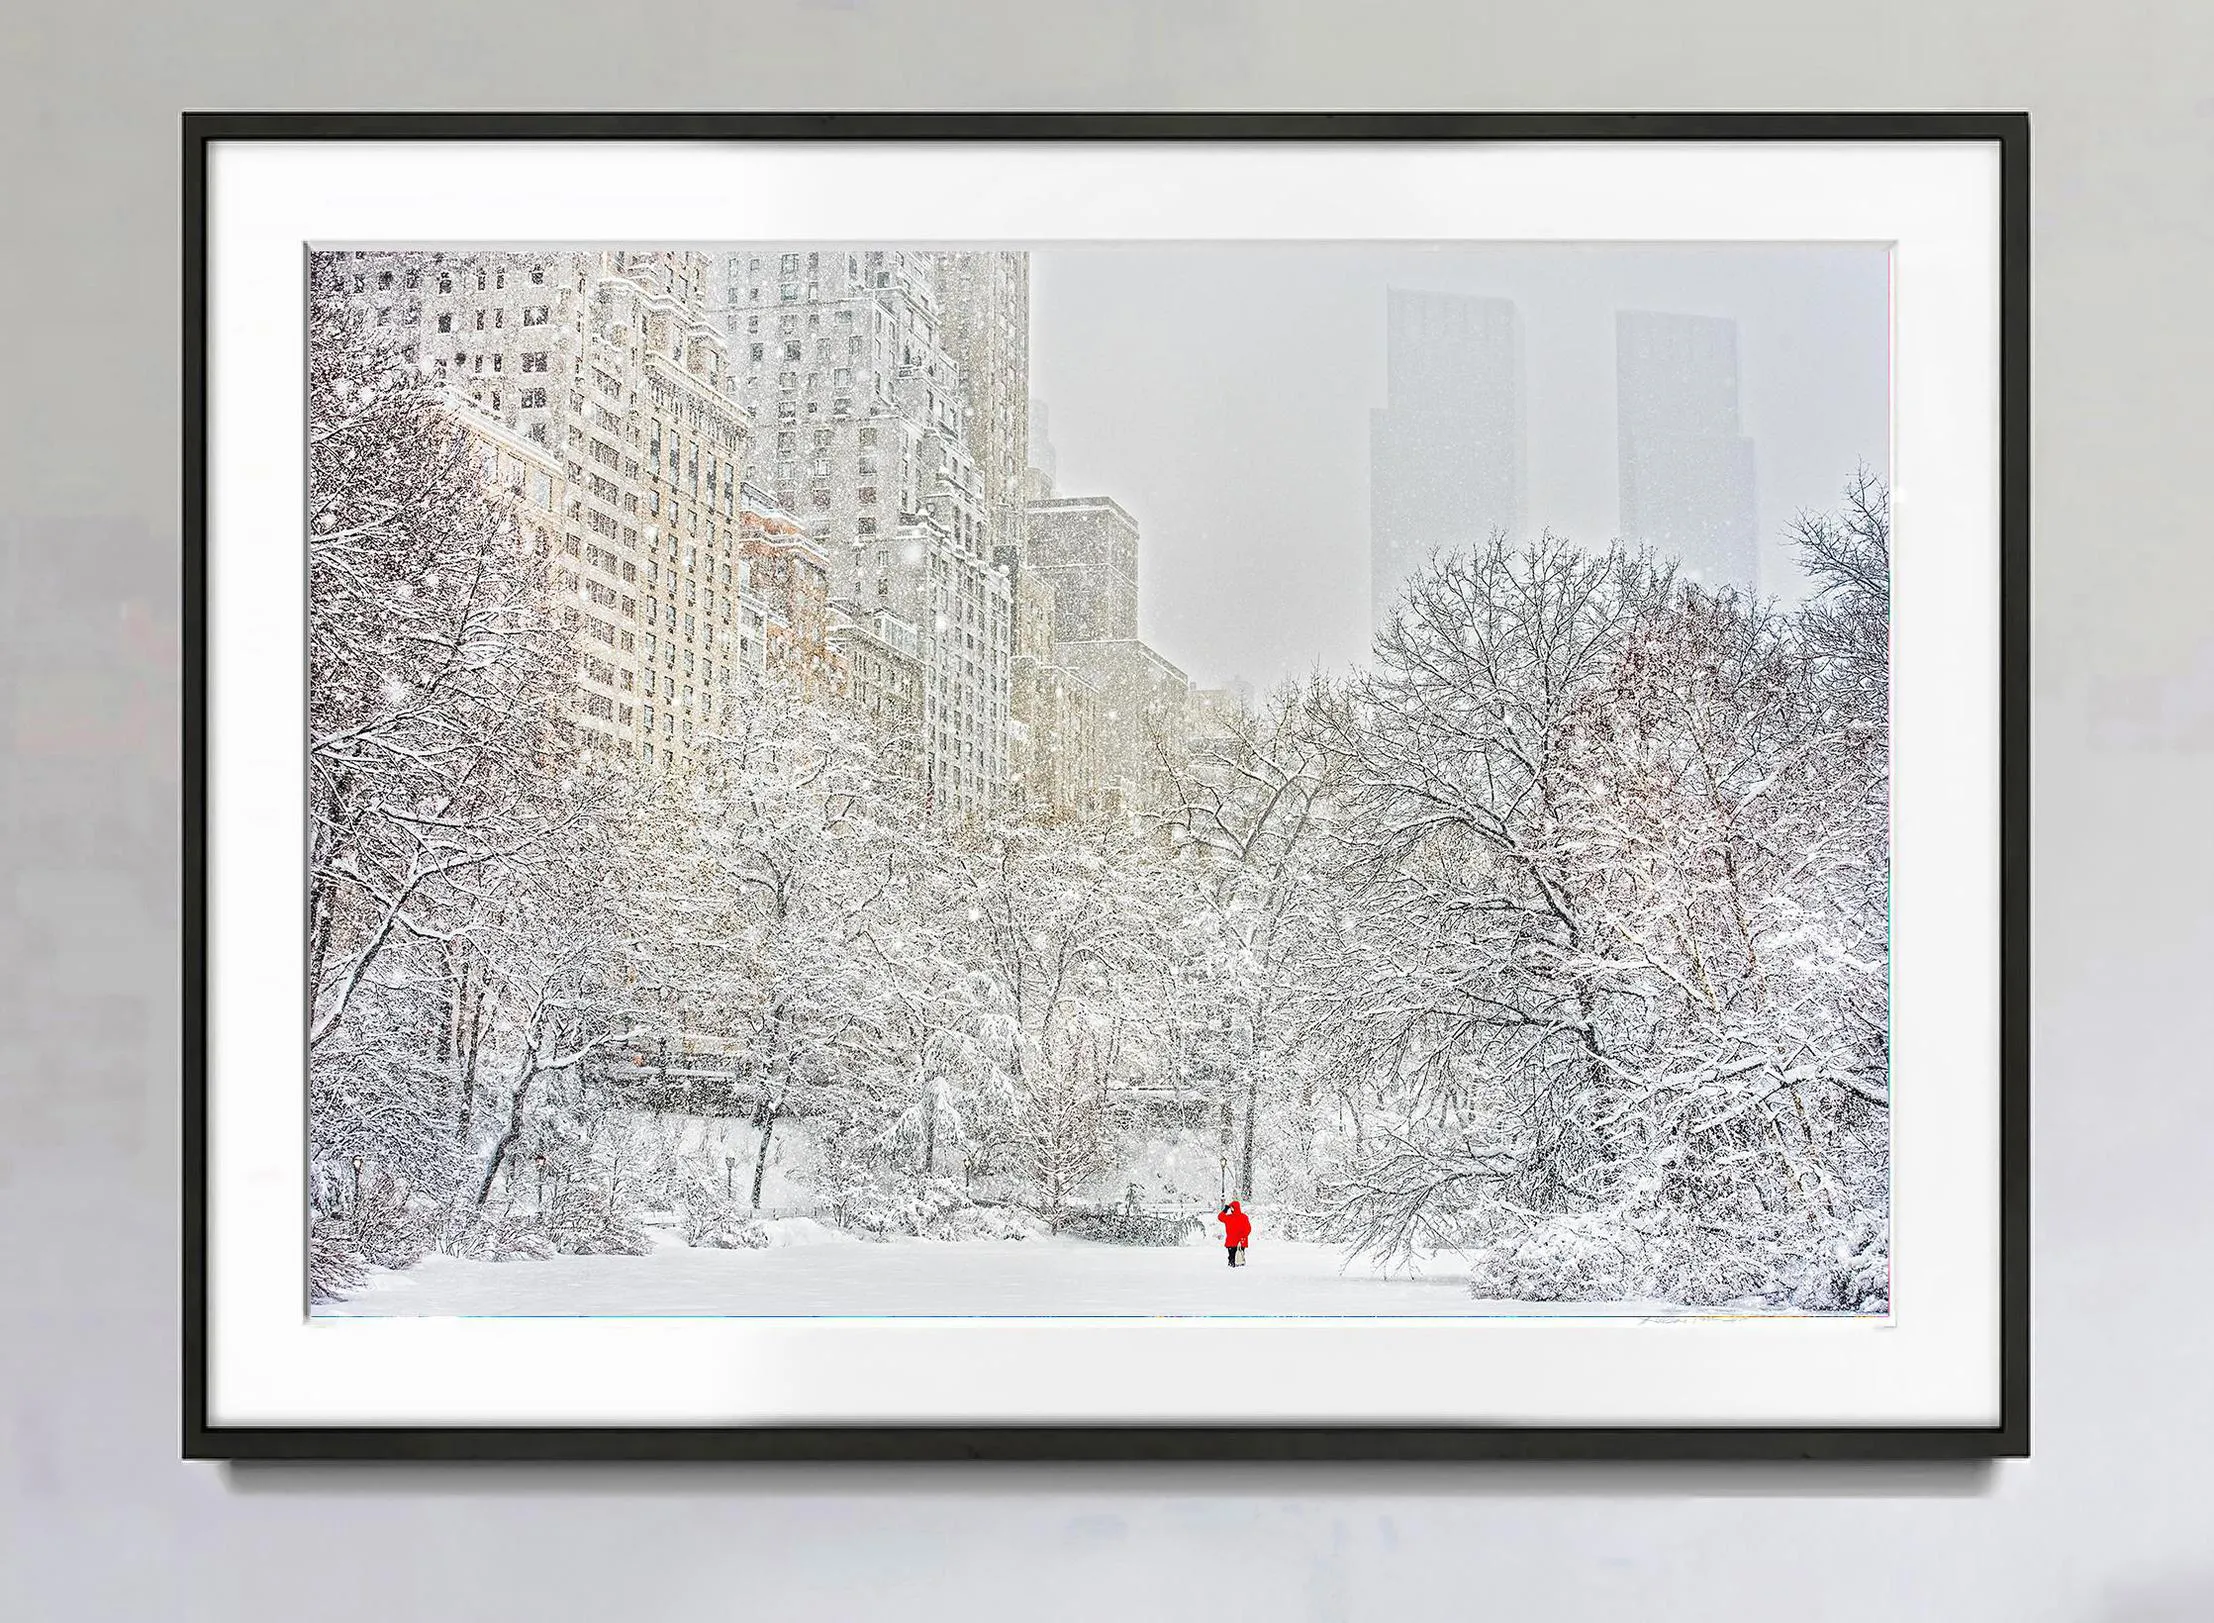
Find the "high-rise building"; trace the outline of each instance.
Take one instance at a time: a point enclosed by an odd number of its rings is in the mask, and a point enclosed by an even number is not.
[[[1101,808],[1131,815],[1159,805],[1165,793],[1164,762],[1182,753],[1188,740],[1189,677],[1138,637],[1139,530],[1135,519],[1110,497],[1056,497],[1032,503],[1026,513],[1029,566],[1052,590],[1054,662],[1081,675],[1097,693]]]
[[[765,667],[779,674],[803,699],[818,700],[845,691],[846,676],[841,655],[830,645],[830,564],[796,516],[786,513],[750,482],[741,482],[737,550],[746,564],[754,592],[768,612],[764,631]]]
[[[576,636],[580,664],[572,714],[562,724],[578,747],[664,769],[697,760],[739,681],[765,661],[766,608],[751,594],[745,561],[735,550],[738,484],[750,449],[751,424],[730,391],[728,353],[704,302],[710,261],[698,252],[437,253],[381,251],[317,255],[312,272],[319,290],[339,294],[443,382],[449,408],[480,444],[488,480],[514,501],[524,532],[548,560],[560,615]]]
[[[1020,563],[1010,548],[1002,551],[1014,584],[1015,625],[1009,746],[1014,809],[1040,821],[1090,818],[1102,809],[1103,711],[1098,686],[1090,676],[1061,661],[1055,638],[1055,599],[1052,584],[1037,570]]]
[[[1521,322],[1515,304],[1501,299],[1391,289],[1386,297],[1387,404],[1371,412],[1371,508],[1372,624],[1380,627],[1390,618],[1403,587],[1434,554],[1469,548],[1499,531],[1518,536],[1525,522],[1524,390]]]
[[[938,252],[928,256],[935,277],[941,341],[961,384],[963,440],[981,475],[987,545],[993,551],[1020,546],[1025,474],[1029,459],[1029,256],[1010,251]]]
[[[916,628],[884,607],[868,608],[835,600],[830,606],[828,642],[846,679],[846,701],[873,725],[881,741],[883,770],[887,779],[904,781],[919,799],[923,783],[924,672],[921,637]]]
[[[1030,505],[1026,520],[1030,534],[1028,561],[1052,586],[1055,615],[1055,636],[1058,641],[1128,640],[1138,637],[1138,527],[1135,519],[1110,497],[1053,497]]]
[[[1050,499],[1056,494],[1057,456],[1049,434],[1048,409],[1044,401],[1034,398],[1028,402],[1028,426],[1027,467],[1021,481],[1026,504]]]
[[[829,564],[831,595],[861,620],[881,609],[916,631],[922,679],[919,762],[925,803],[944,818],[987,814],[1007,804],[1012,583],[991,552],[985,480],[963,433],[967,385],[943,341],[935,265],[925,253],[825,245],[762,244],[720,253],[712,281],[716,306],[762,445],[752,467],[775,504],[800,518]]]
[[[1727,318],[1622,310],[1616,322],[1620,530],[1622,538],[1676,560],[1683,574],[1707,587],[1751,590],[1756,586],[1757,542],[1754,446],[1740,431],[1737,326]]]

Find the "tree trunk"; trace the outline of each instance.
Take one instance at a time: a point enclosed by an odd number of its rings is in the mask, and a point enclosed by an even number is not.
[[[1253,1199],[1255,1135],[1255,1116],[1257,1111],[1258,1079],[1257,1069],[1249,1069],[1249,1080],[1243,1144],[1240,1185],[1242,1199],[1249,1202]]]
[[[775,1110],[765,1106],[755,1115],[760,1134],[751,1186],[751,1209],[758,1211],[761,1207],[764,1182],[776,1116]]]
[[[926,1178],[935,1176],[935,1149],[937,1113],[935,1091],[931,1090],[926,1095],[926,1112],[925,1151],[923,1173]]]
[[[486,1204],[505,1158],[520,1136],[529,1093],[540,1071],[537,1059],[543,1029],[534,1027],[526,1057],[513,1094],[507,1123],[488,1160],[474,1204],[480,1209]]]

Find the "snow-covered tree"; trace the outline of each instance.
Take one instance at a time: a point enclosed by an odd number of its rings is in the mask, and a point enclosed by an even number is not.
[[[1255,1162],[1264,1111],[1274,1112],[1301,1145],[1317,1082],[1303,999],[1321,940],[1333,927],[1329,896],[1337,887],[1326,844],[1339,765],[1316,723],[1326,697],[1317,686],[1285,688],[1256,709],[1229,714],[1171,773],[1175,803],[1163,820],[1187,891],[1173,946],[1180,990],[1219,1024],[1229,1097],[1241,1123],[1234,1191],[1248,1202],[1256,1196]]]

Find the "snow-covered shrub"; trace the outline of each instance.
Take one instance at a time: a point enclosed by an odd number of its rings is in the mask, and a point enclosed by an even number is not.
[[[1881,1214],[1864,1211],[1840,1222],[1805,1260],[1781,1269],[1769,1296],[1778,1305],[1803,1311],[1885,1313],[1890,1307],[1890,1263],[1888,1222]]]
[[[580,1185],[569,1185],[550,1200],[550,1210],[545,1221],[545,1235],[557,1252],[567,1255],[645,1255],[654,1247],[634,1211],[610,1203],[603,1192]]]
[[[945,1179],[927,1179],[886,1186],[857,1184],[834,1192],[827,1205],[839,1226],[870,1240],[910,1236],[949,1241],[1029,1239],[1049,1233],[1050,1225],[1043,1217],[1027,1209],[1003,1204],[979,1204],[963,1186]]]
[[[366,1277],[364,1259],[345,1237],[318,1226],[310,1235],[309,1268],[310,1298],[312,1302],[342,1301],[352,1291],[361,1287]]]
[[[444,1214],[433,1201],[399,1195],[388,1182],[382,1181],[339,1221],[347,1244],[367,1263],[390,1269],[407,1269],[439,1245]]]
[[[841,1226],[865,1235],[922,1235],[948,1215],[971,1206],[970,1198],[960,1186],[945,1180],[933,1179],[891,1184],[857,1183],[834,1192],[828,1204]]]
[[[927,1224],[923,1232],[930,1238],[948,1241],[988,1240],[1025,1240],[1040,1237],[1049,1232],[1049,1225],[1040,1216],[1017,1207],[968,1205],[940,1213]]]
[[[1863,1213],[1813,1235],[1801,1228],[1712,1220],[1664,1205],[1644,1204],[1544,1216],[1521,1215],[1501,1222],[1491,1244],[1470,1253],[1471,1293],[1479,1299],[1543,1302],[1655,1302],[1690,1307],[1757,1306],[1816,1312],[1881,1312],[1889,1306],[1888,1228],[1879,1214]]]
[[[539,1213],[508,1212],[495,1217],[480,1216],[463,1230],[451,1247],[457,1255],[489,1261],[544,1260],[560,1254]]]
[[[720,1188],[696,1180],[685,1188],[679,1208],[682,1236],[687,1245],[699,1248],[728,1249],[765,1249],[771,1244],[770,1236],[761,1219],[746,1206],[724,1195]]]
[[[1614,1221],[1585,1214],[1561,1214],[1538,1219],[1520,1233],[1471,1254],[1471,1294],[1480,1299],[1541,1302],[1621,1299],[1629,1295],[1638,1260],[1626,1249]]]

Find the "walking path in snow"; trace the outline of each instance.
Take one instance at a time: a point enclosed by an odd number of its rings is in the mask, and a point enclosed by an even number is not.
[[[373,1270],[368,1284],[344,1302],[316,1305],[316,1316],[1219,1316],[1468,1316],[1572,1313],[1647,1316],[1681,1313],[1664,1305],[1521,1304],[1473,1301],[1457,1258],[1442,1258],[1421,1277],[1388,1276],[1325,1245],[1257,1239],[1243,1268],[1229,1269],[1219,1246],[1144,1247],[1092,1243],[1064,1238],[946,1243],[910,1239],[866,1244],[798,1219],[781,1225],[789,1243],[757,1251],[693,1249],[672,1242],[646,1256],[564,1257],[540,1261],[481,1262],[434,1256],[405,1271]]]

